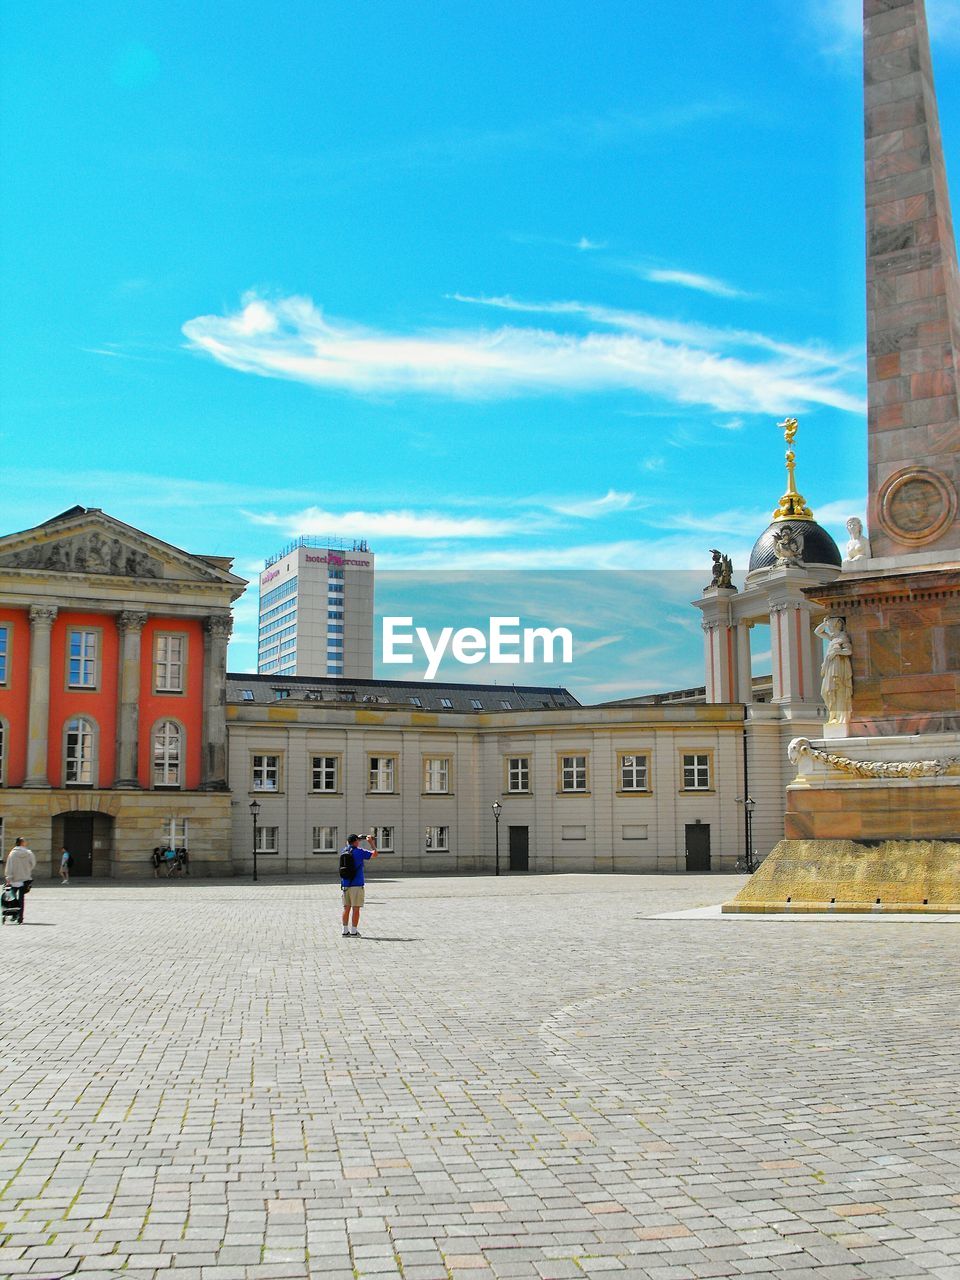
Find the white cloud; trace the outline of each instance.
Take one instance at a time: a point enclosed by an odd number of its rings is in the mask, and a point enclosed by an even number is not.
[[[747,296],[744,292],[716,278],[692,272],[675,269],[644,268],[639,270],[644,278],[653,283],[671,284],[725,298],[741,298]]]
[[[781,349],[769,340],[753,341],[777,352],[761,362],[705,344],[692,345],[682,338],[667,338],[662,321],[657,336],[643,335],[636,317],[618,327],[618,313],[573,303],[525,306],[502,299],[483,299],[491,305],[569,313],[588,318],[603,314],[602,324],[615,332],[564,333],[553,329],[508,327],[410,335],[380,331],[330,320],[308,298],[292,297],[271,301],[248,294],[240,311],[222,316],[199,316],[182,326],[190,346],[234,370],[367,394],[408,392],[467,398],[624,390],[661,397],[680,404],[705,404],[723,412],[784,413],[817,404],[855,412],[864,410],[860,396],[838,384],[844,370],[821,353]],[[738,344],[727,334],[726,346]],[[742,335],[739,345],[751,345]]]
[[[560,514],[586,519],[595,518],[629,509],[635,501],[635,494],[628,492],[620,492],[610,489],[602,498],[561,501],[554,503],[553,509]]]
[[[464,518],[438,513],[406,510],[384,511],[365,510],[334,512],[313,506],[286,515],[245,513],[253,523],[282,529],[290,536],[318,536],[423,539],[454,539],[499,538],[527,530],[527,523],[519,521]]]
[[[579,250],[584,251],[592,251],[601,250],[606,247],[605,243],[592,241],[587,236],[582,236],[576,243],[575,247]]]

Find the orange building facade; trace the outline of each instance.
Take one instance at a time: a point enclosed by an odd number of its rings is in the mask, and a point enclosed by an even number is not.
[[[38,876],[54,872],[63,846],[72,854],[72,875],[143,875],[155,846],[187,847],[192,874],[215,874],[230,867],[225,710],[226,649],[231,627],[230,607],[247,584],[231,572],[229,559],[189,554],[93,509],[76,507],[33,529],[0,538],[0,836],[5,850],[21,834],[38,855]]]

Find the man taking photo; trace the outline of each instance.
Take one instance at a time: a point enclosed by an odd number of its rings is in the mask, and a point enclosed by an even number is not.
[[[359,937],[358,923],[361,909],[364,903],[364,861],[377,856],[376,842],[372,834],[368,835],[365,840],[366,848],[361,843],[361,837],[355,834],[349,836],[347,845],[340,852],[340,871],[343,900],[342,923],[342,936]],[[352,924],[349,922],[352,911]]]

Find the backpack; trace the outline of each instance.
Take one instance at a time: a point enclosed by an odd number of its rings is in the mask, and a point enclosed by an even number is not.
[[[353,851],[350,847],[340,852],[339,861],[339,874],[341,881],[351,882],[354,878],[356,874],[356,868]]]

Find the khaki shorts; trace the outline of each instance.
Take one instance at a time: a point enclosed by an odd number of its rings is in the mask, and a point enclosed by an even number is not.
[[[350,887],[342,890],[343,896],[343,902],[345,907],[362,907],[364,904],[364,886]]]

